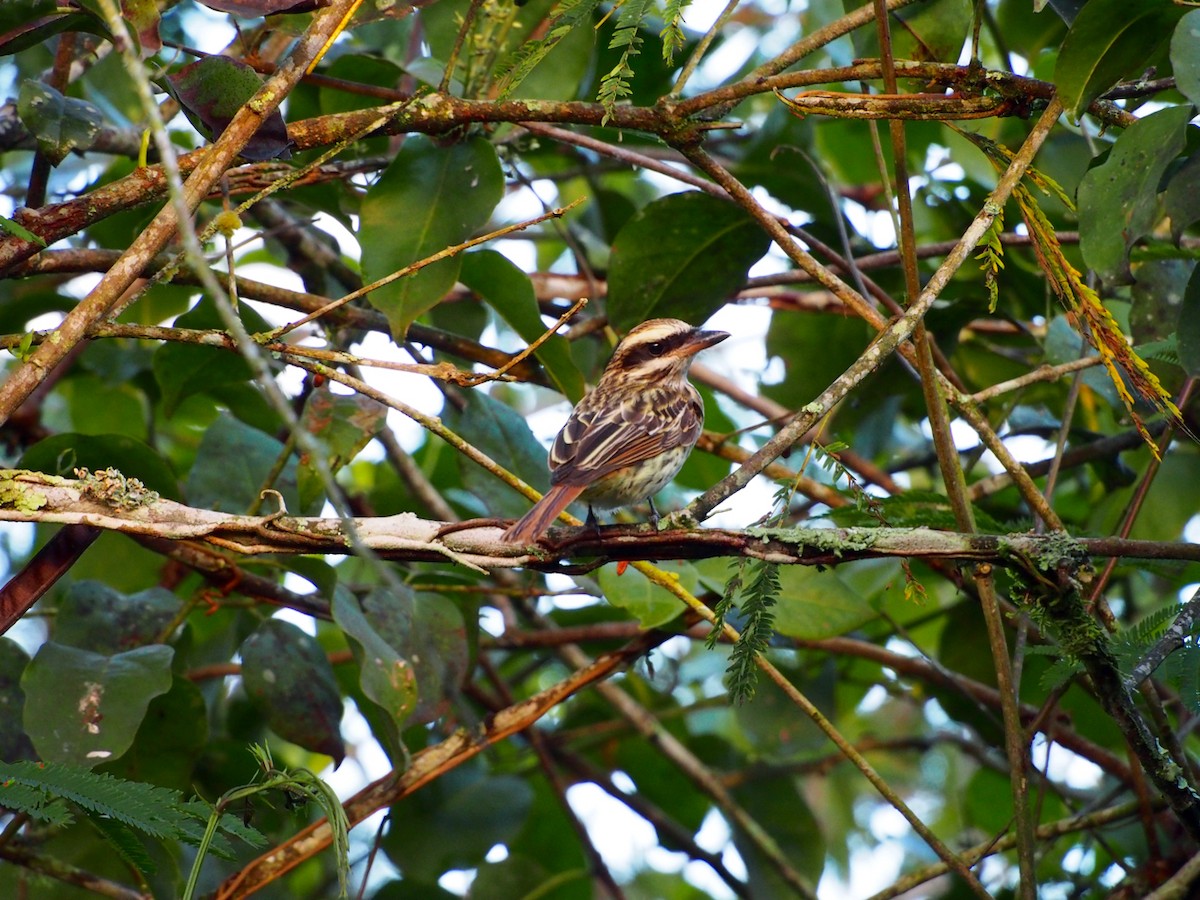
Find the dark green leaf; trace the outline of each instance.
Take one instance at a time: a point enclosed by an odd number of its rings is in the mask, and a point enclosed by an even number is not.
[[[38,147],[54,165],[59,165],[72,150],[90,147],[103,123],[103,117],[96,107],[85,101],[67,97],[47,85],[33,81],[26,81],[21,84],[18,102],[18,111],[23,124],[37,137]]]
[[[811,886],[816,886],[824,866],[824,841],[818,821],[799,790],[796,780],[786,776],[752,779],[734,791],[737,801],[755,821],[773,823],[771,837],[783,855]],[[792,896],[796,893],[781,878],[776,869],[741,831],[734,831],[734,842],[747,864],[749,892],[753,897],[775,897]]]
[[[110,654],[146,644],[160,643],[171,637],[161,633],[174,619],[182,604],[175,595],[163,588],[151,588],[138,594],[124,595],[102,583],[88,580],[71,583],[59,607],[53,632],[54,639],[61,644],[99,653]]]
[[[810,402],[835,380],[863,351],[870,341],[869,330],[858,317],[827,314],[810,314],[802,316],[773,316],[767,333],[766,348],[768,359],[777,358],[784,364],[785,376],[779,383],[765,386],[764,393],[790,408],[797,409]]]
[[[418,686],[413,668],[381,634],[366,614],[359,600],[344,587],[339,587],[334,594],[332,606],[333,619],[346,634],[355,650],[360,667],[360,681],[364,693],[384,710],[398,727],[410,716],[418,700]],[[370,608],[376,611],[387,610],[387,618],[392,619],[402,614],[404,598],[390,598],[381,590],[374,598]]]
[[[1060,50],[1054,76],[1064,108],[1073,119],[1078,119],[1092,102],[1126,75],[1138,74],[1158,48],[1168,39],[1183,11],[1169,0],[1142,0],[1134,5],[1122,0],[1090,0],[1074,20]]]
[[[1163,259],[1143,262],[1133,271],[1136,280],[1131,289],[1130,329],[1135,343],[1139,345],[1170,338],[1175,335],[1180,318],[1186,287],[1195,268],[1195,261],[1182,259]]]
[[[614,606],[626,610],[635,616],[644,628],[658,627],[672,621],[686,609],[682,601],[665,589],[653,584],[640,572],[630,567],[618,576],[616,566],[608,565],[600,569],[597,579],[606,600]],[[678,561],[658,563],[658,567],[677,576],[682,587],[694,593],[699,582],[698,576],[690,563]]]
[[[1200,104],[1200,9],[1193,9],[1182,16],[1175,28],[1170,44],[1170,57],[1178,89],[1194,104]]]
[[[172,414],[183,399],[196,393],[209,391],[219,386],[249,381],[252,375],[249,365],[241,355],[224,349],[180,342],[166,342],[154,353],[153,370],[163,393],[163,404],[168,415]],[[208,329],[224,330],[225,325],[214,304],[206,299],[197,304],[193,309],[176,319],[175,327],[201,330]],[[240,311],[244,326],[252,333],[267,329],[265,321],[249,307],[243,306]]]
[[[1129,248],[1140,238],[1151,231],[1156,220],[1161,179],[1167,167],[1183,149],[1187,124],[1192,115],[1191,107],[1174,107],[1157,112],[1138,120],[1120,136],[1106,161],[1087,172],[1080,185],[1078,195],[1080,238],[1080,251],[1086,263],[1104,278],[1127,277]]]
[[[1189,375],[1194,377],[1200,375],[1200,267],[1196,267],[1187,283],[1179,313],[1177,332],[1178,344],[1178,355],[1182,366]]]
[[[219,138],[237,113],[262,88],[263,80],[248,64],[227,56],[212,54],[186,66],[166,78],[166,83],[173,96],[177,99],[192,123],[204,136],[213,141]],[[276,109],[265,120],[240,152],[244,158],[255,161],[289,158],[291,142],[281,113]]]
[[[743,286],[748,269],[766,253],[770,241],[759,225],[736,205],[695,191],[669,195],[651,203],[631,219],[617,236],[612,248],[608,277],[608,315],[613,327],[622,332],[647,319],[661,316],[678,318],[700,325]]]
[[[477,390],[466,392],[466,406],[461,412],[449,405],[443,417],[450,428],[494,460],[520,476],[534,487],[544,491],[549,482],[546,450],[534,437],[524,418],[511,408]],[[485,471],[474,462],[458,455],[464,486],[485,504],[485,512],[498,516],[516,516],[528,509],[529,502]]]
[[[402,802],[395,809],[383,847],[388,856],[410,879],[433,884],[446,869],[470,868],[480,865],[488,851],[498,843],[507,843],[517,834],[530,811],[532,794],[527,781],[513,776],[487,776],[480,766],[467,765],[457,768]]]
[[[31,658],[12,638],[0,637],[0,762],[12,762],[23,759],[33,759],[35,755],[32,744],[22,725],[22,714],[25,702],[25,694],[21,687],[21,678]]]
[[[130,749],[117,760],[102,767],[102,771],[120,777],[185,791],[193,790],[195,764],[204,753],[209,736],[208,711],[200,689],[187,678],[176,675],[169,691],[156,697],[151,701]]]
[[[360,394],[335,394],[325,386],[312,391],[307,399],[302,416],[302,426],[320,442],[326,451],[326,463],[334,474],[350,462],[384,428],[387,409],[382,403]],[[320,501],[325,495],[325,483],[317,467],[305,456],[299,461],[298,484],[302,510],[317,509]]]
[[[257,18],[277,14],[295,14],[312,11],[329,6],[332,0],[199,0],[204,5],[216,10],[230,13],[248,18]]]
[[[510,327],[526,341],[531,342],[543,335],[547,327],[543,322],[537,306],[536,296],[528,276],[501,254],[490,249],[465,254],[460,277],[466,286],[480,295]],[[534,354],[559,390],[574,404],[581,398],[585,390],[584,378],[571,357],[569,342],[556,334],[540,345]]]
[[[96,472],[112,467],[128,478],[138,478],[146,488],[170,499],[179,499],[181,495],[174,473],[158,453],[143,442],[123,435],[102,434],[98,435],[60,434],[44,440],[30,448],[20,460],[19,467],[73,478],[74,468],[83,467]]]
[[[362,204],[360,235],[364,278],[370,283],[467,239],[485,224],[503,193],[503,176],[494,148],[485,140],[475,139],[449,146],[439,146],[422,136],[408,137],[403,147],[378,181],[370,189]],[[399,340],[418,317],[438,303],[457,280],[461,259],[454,257],[430,265],[413,274],[371,292],[370,303],[386,314],[395,337]]]
[[[55,35],[67,31],[78,31],[107,36],[107,32],[100,19],[89,11],[71,7],[54,0],[4,0],[0,5],[0,56],[8,56],[29,48],[43,45]]]
[[[170,690],[173,649],[164,645],[149,645],[110,657],[49,642],[44,643],[26,670],[21,685],[26,694],[25,727],[40,757],[47,762],[61,762],[90,768],[122,755],[131,745],[151,699]]]
[[[279,619],[269,619],[243,642],[241,648],[243,684],[247,693],[266,715],[268,726],[282,737],[307,749],[330,756],[340,765],[345,753],[340,731],[342,703],[328,659],[316,640],[294,625]]]
[[[781,634],[802,639],[815,640],[840,635],[858,627],[876,617],[876,611],[865,599],[843,582],[837,571],[831,570],[822,571],[806,566],[785,566],[780,568],[781,591],[774,612],[775,629]]]
[[[272,483],[267,483],[268,476],[284,451],[284,445],[278,440],[231,417],[222,416],[205,432],[198,449],[196,462],[189,475],[187,486],[188,501],[194,506],[234,513],[243,513],[265,487],[282,492],[288,510],[301,510],[296,487],[296,461],[289,458],[281,476]],[[267,509],[271,511],[274,501],[268,500]]]
[[[1170,176],[1163,198],[1164,213],[1170,221],[1172,239],[1178,244],[1185,230],[1200,219],[1200,154],[1194,154]]]

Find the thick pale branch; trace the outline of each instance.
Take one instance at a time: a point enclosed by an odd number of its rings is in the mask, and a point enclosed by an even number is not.
[[[1200,561],[1200,545],[1097,538],[1072,540],[1060,535],[968,535],[922,528],[829,528],[721,530],[715,529],[654,531],[648,526],[611,526],[599,531],[567,527],[552,529],[533,554],[499,541],[500,526],[487,520],[475,527],[453,526],[404,513],[394,516],[356,519],[356,526],[366,547],[386,558],[400,560],[451,561],[473,568],[526,567],[558,571],[573,559],[592,567],[606,561],[653,559],[659,560],[743,556],[784,564],[831,565],[858,559],[900,557],[992,562],[1024,566],[1031,560],[1052,563],[1068,557],[1093,555]],[[281,513],[263,516],[238,515],[191,507],[152,495],[129,502],[100,490],[93,479],[69,480],[36,472],[0,472],[0,521],[87,525],[143,538],[196,542],[245,554],[351,553],[349,538],[338,518],[302,517]]]

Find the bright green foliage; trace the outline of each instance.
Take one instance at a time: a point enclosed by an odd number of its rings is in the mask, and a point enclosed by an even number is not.
[[[92,895],[420,898],[762,897],[880,895],[1135,897],[1173,889],[1200,831],[1197,511],[1200,503],[1194,376],[1200,373],[1199,17],[1171,0],[921,0],[892,6],[886,41],[865,0],[691,6],[686,0],[443,0],[414,4],[362,3],[328,43],[348,0],[285,16],[294,0],[117,1],[127,39],[104,0],[0,0],[0,230],[0,615],[15,619],[0,642],[0,896],[73,900]],[[551,485],[550,442],[631,327],[657,316],[731,333],[695,358],[689,376],[706,410],[700,443],[650,507],[598,510],[600,533],[555,527],[528,557],[496,536]],[[165,114],[187,196],[171,196],[153,113]],[[222,172],[206,149],[218,134],[241,140],[267,122]],[[620,408],[637,421],[659,383],[643,382]],[[940,846],[960,856],[980,888],[941,870]],[[1013,802],[1014,765],[1026,770],[1027,811]],[[203,246],[173,224],[185,200]],[[292,60],[328,44],[305,78]],[[890,52],[898,70],[894,91],[877,59]],[[1001,696],[1001,652],[1016,696]],[[1010,193],[1002,173],[1030,163]]]

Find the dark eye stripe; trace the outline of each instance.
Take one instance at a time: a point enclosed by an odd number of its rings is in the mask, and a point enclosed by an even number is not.
[[[639,363],[670,355],[675,350],[686,343],[690,337],[690,332],[680,332],[675,334],[668,335],[656,340],[639,345],[633,349],[628,358],[630,363]]]

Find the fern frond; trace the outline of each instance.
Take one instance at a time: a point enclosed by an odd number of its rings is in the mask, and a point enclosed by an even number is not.
[[[561,0],[552,11],[549,25],[542,39],[527,42],[514,52],[510,58],[499,67],[498,83],[500,99],[508,97],[541,61],[573,30],[589,22],[595,9],[599,4],[599,0]]]
[[[621,7],[615,30],[608,49],[620,50],[621,54],[616,65],[602,77],[598,93],[598,100],[605,109],[602,124],[607,122],[614,112],[616,104],[631,93],[631,83],[634,73],[630,63],[631,59],[640,54],[643,41],[640,31],[653,8],[653,0],[626,0]]]
[[[665,24],[659,35],[663,42],[663,59],[668,66],[673,64],[675,54],[685,46],[686,38],[682,30],[683,14],[691,0],[665,0],[664,16]]]
[[[725,585],[722,596],[714,608],[715,618],[712,629],[706,637],[705,644],[709,650],[714,649],[723,632],[727,617],[734,607],[734,599],[742,587],[744,570],[747,560],[744,556],[733,560],[730,565],[733,573]]]
[[[734,645],[727,670],[730,680],[731,700],[740,704],[752,698],[757,684],[756,657],[766,650],[773,635],[773,609],[778,599],[781,589],[777,564],[755,560],[750,565],[751,573],[739,606],[745,618],[740,638]]]
[[[154,837],[180,839],[189,817],[181,811],[182,796],[177,791],[122,779],[78,767],[47,763],[16,762],[0,764],[0,801],[7,806],[6,793],[11,785],[21,785],[44,794],[48,798],[59,798],[70,802],[93,814],[110,818]]]
[[[1004,249],[1000,239],[1004,226],[1003,210],[1002,208],[976,246],[981,250],[975,257],[982,261],[980,267],[984,274],[984,280],[989,296],[989,312],[995,312],[998,301],[999,276],[1005,267],[1003,257]]]
[[[1071,200],[1054,180],[1030,167],[1011,195],[1019,207],[1032,239],[1032,245],[1040,266],[1065,309],[1069,320],[1096,350],[1114,385],[1130,419],[1155,457],[1160,457],[1157,445],[1135,407],[1135,399],[1126,383],[1126,378],[1137,394],[1190,435],[1172,398],[1141,356],[1133,350],[1110,311],[1104,306],[1095,290],[1086,284],[1080,272],[1074,268],[1064,252],[1052,225],[1039,205],[1028,185],[1032,184],[1045,193],[1056,197],[1070,209],[1074,209]],[[997,171],[1003,171],[1012,159],[1011,151],[978,135],[955,129],[980,148]]]

